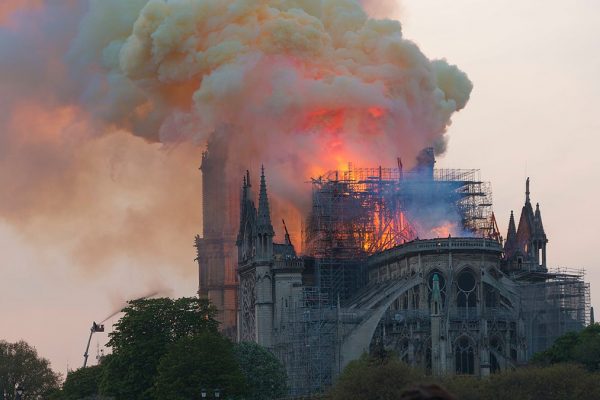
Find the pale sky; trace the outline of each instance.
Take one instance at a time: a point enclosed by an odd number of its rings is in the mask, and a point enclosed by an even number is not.
[[[600,3],[592,0],[552,1],[403,0],[399,15],[406,37],[416,42],[429,58],[445,58],[466,72],[475,86],[465,109],[453,116],[448,153],[438,160],[438,167],[481,169],[482,178],[492,182],[495,212],[504,235],[511,208],[518,215],[523,204],[525,177],[531,177],[532,201],[540,203],[545,229],[549,239],[548,252],[550,266],[585,268],[592,287],[592,303],[600,305],[600,274],[595,239],[600,220],[595,207],[600,191],[600,163],[597,156],[600,126],[595,111],[600,103],[600,23]],[[57,371],[80,367],[91,320],[99,321],[121,306],[125,299],[137,297],[155,289],[164,289],[165,295],[193,296],[198,282],[191,237],[189,250],[176,265],[145,265],[143,261],[122,257],[109,269],[84,272],[59,250],[38,246],[35,240],[0,219],[1,270],[0,307],[0,338],[11,341],[23,339],[37,347],[41,355],[50,359]],[[97,344],[103,345],[107,334],[98,334],[92,342],[92,362]],[[200,197],[200,180],[190,180],[190,192]],[[200,225],[200,208],[188,217]]]

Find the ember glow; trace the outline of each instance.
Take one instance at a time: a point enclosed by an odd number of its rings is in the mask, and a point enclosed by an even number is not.
[[[459,227],[457,223],[448,222],[436,227],[431,229],[431,237],[436,238],[446,238],[452,236],[462,236],[463,231],[462,227]]]

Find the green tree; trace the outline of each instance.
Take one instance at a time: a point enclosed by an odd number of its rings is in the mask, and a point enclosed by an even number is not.
[[[580,332],[578,341],[573,350],[575,361],[582,364],[590,371],[600,371],[600,324],[596,323],[590,325]]]
[[[15,384],[19,383],[26,389],[24,399],[35,399],[39,396],[45,397],[54,392],[59,388],[60,380],[60,375],[52,371],[49,361],[38,356],[37,350],[22,340],[13,344],[5,341],[0,341],[0,394],[6,391],[7,395],[6,399],[13,399]]]
[[[557,364],[549,367],[527,367],[492,375],[489,379],[483,380],[483,385],[479,399],[484,400],[502,400],[506,399],[517,400],[539,399],[554,400],[600,399],[600,388],[597,384],[598,375],[588,372],[581,366],[566,364]],[[457,392],[460,399],[461,393]]]
[[[159,361],[166,352],[169,345],[183,338],[208,332],[217,333],[218,322],[214,319],[216,311],[206,299],[190,298],[171,299],[165,298],[157,299],[142,299],[130,301],[127,307],[123,309],[124,315],[117,323],[113,332],[109,334],[110,339],[108,345],[113,349],[113,354],[105,360],[100,389],[101,394],[114,397],[119,400],[143,400],[151,398],[151,391],[157,371]]]
[[[287,376],[284,367],[278,359],[270,352],[258,344],[251,342],[243,342],[236,345],[234,350],[235,356],[248,385],[248,393],[244,398],[248,400],[266,400],[284,397],[287,393]]]
[[[340,376],[336,384],[329,393],[332,400],[345,400],[349,399],[358,400],[397,400],[405,389],[427,380],[421,372],[406,365],[393,356],[381,357],[371,357],[364,354],[360,359],[350,362]]]
[[[62,399],[67,400],[78,400],[83,398],[97,396],[99,392],[99,386],[102,375],[102,365],[97,365],[78,369],[68,373],[62,389]]]
[[[535,354],[533,358],[533,364],[540,365],[549,365],[557,363],[578,363],[584,365],[589,371],[600,371],[600,324],[596,323],[588,326],[580,332],[570,332],[558,338],[552,346],[545,351]]]
[[[198,399],[203,388],[210,392],[219,389],[223,398],[237,397],[245,394],[246,389],[244,377],[233,354],[233,345],[228,339],[219,334],[209,332],[198,336],[188,337],[182,339],[169,346],[169,350],[161,359],[159,365],[153,393],[155,399],[188,400]]]

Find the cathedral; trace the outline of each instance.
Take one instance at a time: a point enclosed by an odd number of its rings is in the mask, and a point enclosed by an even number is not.
[[[261,168],[258,184],[258,206],[254,200],[254,180],[248,171],[242,177],[235,242],[225,228],[213,237],[197,238],[201,296],[207,296],[222,311],[223,330],[239,341],[253,341],[272,351],[283,363],[287,371],[291,394],[298,395],[321,391],[333,382],[344,366],[366,352],[389,351],[407,363],[436,375],[461,374],[483,376],[525,364],[534,353],[548,348],[559,335],[582,329],[590,320],[589,285],[583,279],[583,272],[548,268],[546,256],[547,239],[539,205],[533,209],[530,198],[530,182],[527,178],[524,202],[517,227],[511,211],[506,241],[499,236],[493,214],[481,214],[488,201],[483,197],[477,207],[472,206],[474,196],[486,192],[468,185],[480,185],[480,180],[434,170],[431,161],[428,172],[415,174],[399,169],[374,169],[362,177],[359,170],[343,177],[339,175],[321,180],[313,200],[313,215],[308,217],[303,254],[298,254],[286,229],[282,242],[276,241],[271,216],[265,169]],[[424,188],[458,209],[466,234],[455,237],[451,235],[421,239],[409,228],[410,207],[395,208],[396,201],[410,205],[421,198]],[[366,218],[377,222],[386,221],[385,228],[369,229]],[[205,176],[209,164],[205,159],[202,170]]]

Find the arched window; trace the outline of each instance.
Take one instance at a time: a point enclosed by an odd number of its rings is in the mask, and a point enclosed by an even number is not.
[[[490,365],[492,373],[500,372],[501,368],[497,356],[501,356],[504,357],[504,348],[502,340],[498,336],[493,336],[490,340]]]
[[[476,307],[476,281],[474,273],[469,269],[464,269],[458,274],[457,281],[457,307],[472,308]]]
[[[491,373],[496,373],[501,371],[500,366],[496,357],[493,353],[490,353],[490,365]]]
[[[463,336],[456,340],[455,345],[455,354],[456,374],[465,374],[472,375],[475,373],[474,356],[474,348],[471,340],[467,336]]]
[[[485,283],[483,285],[485,302],[485,306],[488,308],[498,308],[498,297],[499,297],[497,289]]]

